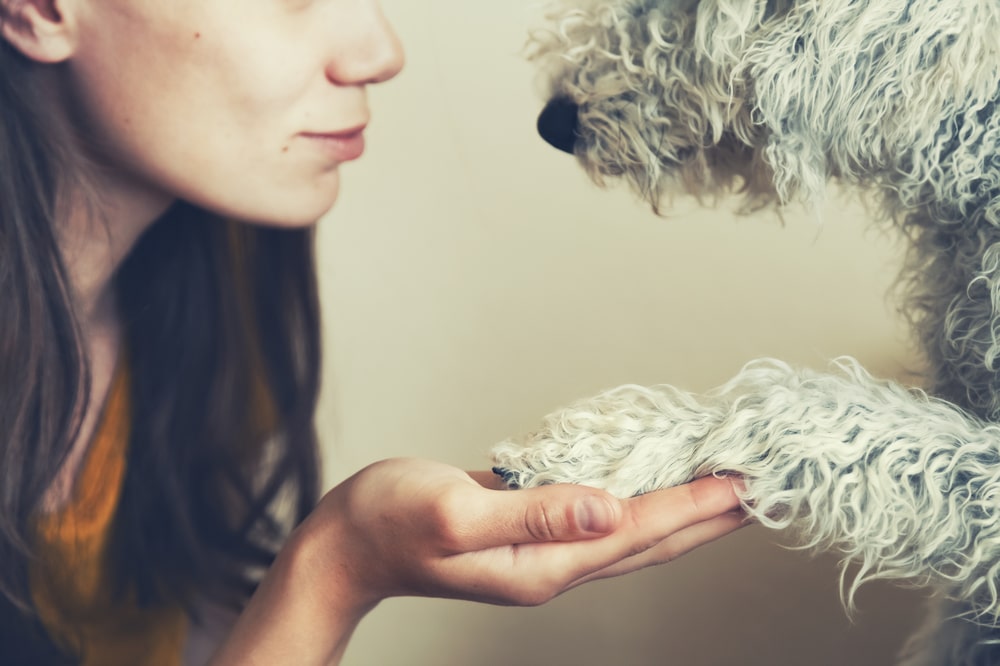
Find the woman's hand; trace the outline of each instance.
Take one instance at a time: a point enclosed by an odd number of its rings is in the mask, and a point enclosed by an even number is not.
[[[731,513],[739,504],[729,480],[712,479],[622,502],[599,490],[576,486],[553,486],[517,491],[497,490],[491,474],[469,474],[442,464],[419,460],[400,459],[382,462],[367,468],[331,492],[309,520],[340,524],[329,547],[340,552],[362,599],[372,602],[391,596],[410,595],[459,598],[498,604],[540,605],[584,580],[616,574],[669,560],[740,526],[743,517]]]
[[[373,464],[330,491],[290,540],[230,639],[255,638],[259,649],[231,653],[251,663],[281,654],[287,662],[289,645],[304,649],[295,653],[295,664],[337,662],[356,623],[383,598],[406,595],[458,598],[507,605],[538,605],[586,581],[617,575],[670,560],[734,530],[744,523],[731,480],[713,478],[623,501],[598,490],[577,486],[551,486],[515,491],[500,490],[491,473],[468,473],[442,464],[422,460],[398,459]],[[291,618],[297,618],[288,629],[295,635],[282,639],[283,653],[265,651],[262,634],[247,628],[270,622],[262,631],[277,630],[276,622],[288,625]]]

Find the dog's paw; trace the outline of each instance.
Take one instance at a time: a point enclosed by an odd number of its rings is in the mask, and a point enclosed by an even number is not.
[[[667,386],[648,388],[630,385],[617,388],[548,415],[538,430],[518,438],[512,438],[498,444],[492,450],[493,469],[511,488],[528,488],[546,484],[569,483],[601,488],[619,497],[628,497],[690,481],[703,469],[705,461],[700,458],[699,447],[716,420],[691,396]]]

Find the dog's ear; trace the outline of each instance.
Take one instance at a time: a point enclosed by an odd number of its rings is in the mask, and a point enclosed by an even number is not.
[[[43,63],[57,63],[67,59],[75,52],[76,42],[76,34],[74,17],[75,0],[0,0],[0,35],[11,45],[29,59]]]

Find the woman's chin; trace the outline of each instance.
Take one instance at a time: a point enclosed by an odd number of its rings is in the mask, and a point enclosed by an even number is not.
[[[338,198],[339,188],[336,183],[331,185],[328,180],[327,187],[289,193],[284,193],[279,197],[270,201],[245,201],[240,205],[215,210],[220,216],[251,224],[276,228],[296,229],[312,227],[333,208]]]

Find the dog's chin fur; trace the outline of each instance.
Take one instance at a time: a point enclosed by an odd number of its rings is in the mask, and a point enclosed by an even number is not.
[[[831,178],[861,189],[912,241],[902,275],[904,307],[927,359],[927,394],[873,379],[852,361],[841,361],[833,374],[796,371],[778,362],[753,363],[729,384],[710,396],[697,397],[669,387],[618,389],[550,416],[538,432],[502,443],[494,452],[498,469],[516,486],[563,482],[594,484],[624,496],[682,483],[699,475],[727,472],[746,476],[746,509],[765,526],[796,529],[806,546],[838,550],[861,570],[845,587],[848,605],[858,584],[872,578],[892,578],[935,587],[944,601],[905,649],[900,664],[1000,664],[1000,257],[1000,3],[993,0],[583,0],[554,5],[549,29],[535,34],[531,54],[548,79],[550,93],[579,106],[575,155],[595,181],[624,180],[657,211],[675,193],[691,194],[704,201],[740,194],[744,211],[821,200]]]

